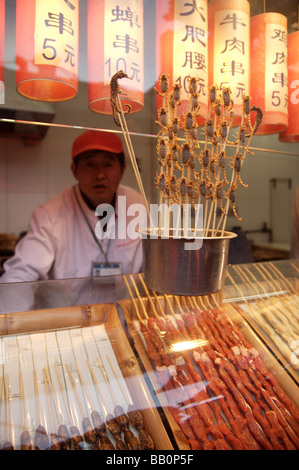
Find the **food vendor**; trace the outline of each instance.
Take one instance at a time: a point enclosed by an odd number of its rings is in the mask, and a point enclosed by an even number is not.
[[[132,220],[132,216],[126,216],[128,207],[137,203],[144,207],[141,195],[133,189],[120,184],[125,170],[125,157],[121,139],[116,134],[102,131],[85,131],[74,140],[72,147],[72,155],[71,170],[78,184],[64,189],[50,200],[35,209],[32,215],[28,232],[17,244],[14,256],[4,263],[4,273],[0,278],[0,282],[18,282],[54,279],[65,279],[106,275],[115,275],[142,271],[142,251],[140,238],[136,232],[134,236],[126,230]],[[146,211],[144,211],[145,218],[144,223],[146,225]],[[141,211],[140,216],[142,221],[143,212]],[[119,224],[127,224],[125,228]]]

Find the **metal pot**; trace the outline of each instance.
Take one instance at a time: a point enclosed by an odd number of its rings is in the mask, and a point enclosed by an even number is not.
[[[207,295],[220,291],[223,287],[225,278],[228,254],[229,244],[230,239],[238,236],[234,233],[230,232],[225,232],[221,235],[189,238],[182,236],[175,235],[170,232],[166,237],[156,235],[157,232],[146,230],[140,230],[142,237],[142,241],[144,260],[144,276],[147,287],[155,291],[160,293],[180,295]]]

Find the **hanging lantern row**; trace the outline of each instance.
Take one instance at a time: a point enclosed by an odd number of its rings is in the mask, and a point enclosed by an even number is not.
[[[299,31],[288,34],[288,106],[288,128],[279,134],[279,140],[283,142],[299,142],[299,110],[298,112],[299,104]]]
[[[180,109],[180,113],[186,113],[189,108],[189,103],[188,92],[189,86],[188,79],[195,75],[198,77],[199,94],[198,99],[199,111],[197,124],[201,125],[206,121],[208,110],[208,95],[207,91],[208,83],[208,63],[207,59],[208,41],[207,0],[203,0],[195,2],[183,2],[172,0],[168,2],[156,0],[156,76],[158,77],[163,73],[167,72],[170,82],[180,87],[181,102]],[[162,96],[157,93],[157,110],[162,106]],[[157,89],[160,83],[157,81]]]
[[[78,91],[78,77],[79,9],[79,0],[57,1],[17,0],[16,9],[16,86],[19,93],[27,98],[42,101],[63,101],[75,97]]]
[[[251,95],[254,103],[263,110],[263,121],[256,135],[261,135],[277,133],[283,131],[288,126],[288,75],[287,56],[288,52],[287,47],[287,20],[285,16],[277,13],[265,13],[253,17],[251,21],[251,31],[250,35],[251,49]]]
[[[209,26],[209,85],[217,84],[219,88],[229,87],[231,91],[231,98],[234,104],[234,115],[233,126],[240,126],[243,111],[243,103],[242,96],[249,93],[250,87],[249,73],[250,65],[250,48],[249,44],[250,26],[250,6],[248,0],[219,0],[210,3],[208,8]]]
[[[156,76],[167,72],[170,81],[181,88],[181,112],[185,113],[189,105],[187,95],[190,78],[196,76],[199,84],[198,99],[199,110],[198,125],[202,125],[208,117],[208,88],[216,83],[219,88],[230,87],[234,106],[234,125],[239,125],[242,113],[242,97],[244,92],[250,94],[252,99],[264,112],[263,122],[257,133],[262,135],[278,133],[282,141],[293,141],[299,133],[296,129],[298,77],[298,33],[287,35],[287,18],[279,13],[266,13],[250,18],[250,6],[248,0],[214,0],[208,4],[207,0],[186,1],[176,0],[156,0]],[[17,0],[16,23],[16,86],[19,93],[27,98],[42,101],[63,101],[75,97],[78,91],[79,36],[79,0]],[[122,104],[130,104],[132,113],[141,110],[144,105],[144,55],[143,0],[88,0],[87,36],[88,58],[88,96],[90,109],[100,114],[111,114],[110,95],[110,79],[118,70],[123,70],[133,79],[122,81]],[[0,0],[0,85],[3,81],[4,59],[4,0]],[[161,107],[162,97],[157,94],[157,110]]]
[[[129,104],[133,113],[142,109],[144,105],[144,62],[143,53],[144,49],[143,40],[144,35],[143,20],[143,0],[137,0],[131,1],[125,0],[109,1],[89,0],[88,7],[88,26],[87,30],[88,38],[89,106],[91,110],[103,114],[111,114],[110,95],[110,82],[113,75],[122,69],[133,80],[124,80],[122,84],[122,90],[125,95],[119,95],[123,105]]]
[[[27,98],[42,101],[64,101],[75,97],[78,91],[79,33],[79,0],[17,0],[16,21],[16,86],[19,93]],[[111,114],[109,83],[112,76],[122,68],[131,78],[123,87],[128,96],[124,101],[130,103],[132,113],[142,109],[144,102],[143,91],[144,87],[143,38],[143,0],[88,0],[88,62],[89,84],[89,108],[97,113]]]

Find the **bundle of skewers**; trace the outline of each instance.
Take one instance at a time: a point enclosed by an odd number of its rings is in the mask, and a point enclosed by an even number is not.
[[[232,127],[234,115],[233,104],[231,97],[231,90],[227,87],[219,90],[216,85],[209,88],[209,98],[208,117],[205,123],[203,133],[203,140],[199,141],[199,128],[197,118],[200,110],[199,99],[199,87],[197,77],[190,78],[188,94],[189,108],[186,114],[180,114],[181,94],[181,86],[176,83],[172,86],[169,82],[168,74],[160,74],[159,79],[160,89],[155,88],[156,92],[162,96],[162,105],[158,111],[158,118],[155,123],[160,127],[157,137],[157,155],[160,169],[156,177],[156,185],[160,193],[160,204],[164,203],[168,205],[177,204],[181,206],[189,204],[195,208],[202,204],[203,208],[203,227],[200,226],[199,219],[195,212],[194,231],[203,230],[203,236],[216,236],[223,235],[225,229],[230,206],[235,217],[241,220],[236,208],[236,194],[238,186],[247,187],[241,177],[241,170],[247,156],[253,154],[249,149],[251,140],[262,121],[262,112],[260,108],[251,105],[249,96],[243,94],[243,111],[239,129]],[[161,218],[159,222],[159,229],[169,225],[169,221]],[[180,219],[172,221],[173,228],[183,226]],[[234,150],[229,155],[228,145]],[[255,121],[252,126],[253,113],[255,113]],[[166,217],[170,216],[166,211]]]
[[[158,392],[159,399],[163,402],[180,428],[192,449],[251,450],[255,449],[274,450],[299,449],[299,410],[296,405],[279,384],[274,374],[267,369],[258,352],[248,341],[220,305],[207,305],[202,297],[157,296],[155,292],[149,292],[140,275],[140,281],[146,296],[142,297],[132,274],[126,281],[136,318],[134,326],[140,337],[145,351],[151,362],[155,375],[155,382],[161,388]]]
[[[258,328],[260,333],[264,334],[273,347],[280,352],[282,356],[287,362],[287,366],[289,370],[294,372],[295,378],[298,383],[299,363],[297,348],[299,337],[299,301],[298,292],[295,283],[285,277],[275,264],[270,262],[261,264],[257,263],[251,267],[244,265],[234,265],[228,273],[228,288],[231,283],[238,299],[238,307],[248,322]],[[299,268],[292,262],[293,272],[293,281],[298,276]]]
[[[44,360],[44,355],[37,347],[35,352],[34,343],[30,352],[28,345],[36,339],[32,334],[29,341],[23,337],[19,340],[26,346],[26,352],[32,355],[32,366],[26,358],[26,366],[19,369],[19,395],[15,383],[13,388],[9,382],[9,372],[0,377],[0,410],[2,419],[5,415],[5,435],[0,450],[154,450],[154,441],[146,430],[142,414],[134,405],[113,358],[109,351],[103,360],[100,354],[91,359],[87,356],[80,361],[75,354],[72,362]],[[22,420],[11,416],[11,403],[20,408]],[[56,333],[50,333],[51,338],[47,337],[48,344],[53,344]],[[34,403],[30,394],[29,384],[33,384]],[[61,351],[61,357],[67,352]],[[1,399],[3,394],[5,399]]]

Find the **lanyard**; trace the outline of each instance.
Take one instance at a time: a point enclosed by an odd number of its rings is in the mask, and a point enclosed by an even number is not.
[[[85,213],[84,212],[77,195],[76,193],[75,186],[73,186],[73,189],[75,197],[81,212],[88,227],[95,241],[99,247],[105,259],[105,264],[108,265],[108,253],[110,245],[111,239],[109,238],[106,253],[103,249],[92,228],[90,225]]]

